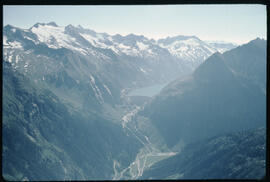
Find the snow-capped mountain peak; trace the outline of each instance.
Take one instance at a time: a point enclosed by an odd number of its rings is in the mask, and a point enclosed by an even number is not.
[[[37,29],[37,27],[46,25],[51,26],[58,27],[58,26],[55,22],[51,21],[53,22],[45,23],[37,23],[31,27],[36,27]],[[30,29],[31,29],[31,28],[30,27]]]
[[[188,61],[196,62],[197,61],[201,62],[204,60],[216,51],[216,49],[199,39],[198,37],[194,36],[185,36],[179,35],[181,36],[169,37],[168,37],[164,39],[160,39],[157,41],[160,46],[164,48],[168,49],[171,54],[181,59]]]
[[[177,59],[193,63],[200,63],[211,55],[216,51],[223,52],[236,46],[234,44],[208,43],[199,39],[197,36],[187,36],[181,35],[157,40],[149,39],[142,35],[129,34],[124,36],[118,34],[114,35],[110,35],[106,33],[98,33],[93,30],[84,28],[80,25],[76,26],[71,25],[63,26],[59,26],[54,22],[50,22],[48,23],[37,23],[28,30],[24,30],[23,37],[37,44],[42,43],[53,49],[65,48],[74,51],[78,52],[84,55],[91,55],[105,58],[106,56],[96,52],[96,49],[100,49],[111,50],[116,55],[122,56],[124,55],[133,57],[148,58],[153,58],[159,55],[166,55],[170,54]],[[12,42],[5,37],[4,46],[9,46],[15,48],[22,48],[23,44],[19,41],[8,44]],[[17,30],[23,30],[12,26],[8,25],[4,27],[14,33]]]
[[[222,53],[238,46],[236,43],[223,41],[205,41],[205,42],[213,47],[215,47],[215,49],[221,53]]]

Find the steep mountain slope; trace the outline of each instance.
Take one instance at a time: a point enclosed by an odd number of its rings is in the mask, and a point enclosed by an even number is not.
[[[115,160],[123,166],[128,166],[130,162],[134,160],[141,145],[135,137],[129,132],[124,132],[120,126],[112,123],[99,116],[92,114],[86,118],[75,111],[71,113],[63,103],[53,94],[49,90],[37,89],[35,84],[12,68],[9,63],[3,61],[3,80],[2,145],[3,149],[2,158],[2,172],[5,179],[10,180],[70,180],[111,179],[114,175],[113,165]]]
[[[146,38],[142,36],[131,35],[125,36],[118,35],[112,36],[102,33],[98,33],[81,27],[75,27],[71,25],[64,27],[60,27],[52,22],[47,24],[38,23],[29,29],[21,29],[8,25],[4,27],[3,32],[4,60],[10,62],[14,68],[28,77],[34,80],[40,86],[50,89],[55,94],[64,102],[69,104],[80,110],[84,110],[88,112],[91,110],[99,111],[104,108],[104,103],[112,105],[119,104],[121,101],[120,97],[123,89],[130,88],[139,87],[167,81],[190,72],[182,62],[171,55],[167,50],[160,47]]]
[[[251,82],[259,87],[265,92],[266,90],[266,56],[266,41],[262,39],[256,38],[258,39],[253,40],[248,44],[243,45],[236,48],[223,54],[224,58],[228,61],[225,62],[239,78],[246,82]]]
[[[253,55],[252,60],[260,65],[253,68],[250,64],[245,64],[245,60],[240,60],[237,62],[241,63],[248,75],[253,75],[257,78],[266,78],[263,66],[266,61],[266,55],[265,40],[261,40],[262,46],[257,46],[257,41],[252,41],[248,44],[230,51],[222,55],[218,53],[214,54],[198,67],[192,75],[183,79],[176,80],[163,89],[161,93],[138,114],[150,119],[152,123],[160,132],[164,137],[168,145],[172,146],[181,141],[186,143],[228,132],[236,131],[253,128],[261,126],[265,126],[266,114],[266,97],[264,89],[250,79],[243,79],[243,76],[239,76],[240,72],[234,66],[229,64],[230,52],[236,52],[240,49],[242,53],[252,51]],[[260,79],[260,83],[265,87],[265,82]],[[257,77],[258,74],[262,77]]]
[[[263,178],[266,174],[266,128],[260,128],[255,130],[245,131],[212,138],[207,140],[189,144],[178,154],[174,156],[157,163],[144,173],[141,179],[259,179]]]

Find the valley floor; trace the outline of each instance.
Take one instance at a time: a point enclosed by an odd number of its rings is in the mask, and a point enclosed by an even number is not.
[[[130,163],[131,164],[127,167],[122,167],[120,163],[114,159],[113,164],[114,173],[113,180],[124,180],[137,179],[143,175],[143,172],[157,162],[177,154],[177,152],[173,152],[169,150],[164,152],[163,150],[163,152],[158,148],[157,148],[155,144],[151,143],[148,137],[140,131],[137,128],[135,123],[136,121],[132,119],[133,117],[143,106],[133,105],[127,105],[130,107],[126,107],[124,113],[125,113],[122,117],[122,126],[125,131],[134,135],[143,146],[139,151],[134,161]]]

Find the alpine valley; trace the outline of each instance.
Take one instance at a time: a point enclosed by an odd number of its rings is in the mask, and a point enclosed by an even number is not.
[[[266,41],[258,38],[240,46],[229,42],[203,41],[195,36],[186,36],[182,35],[155,40],[139,35],[130,34],[125,36],[100,33],[78,26],[69,25],[64,27],[59,26],[53,22],[48,23],[38,23],[27,29],[6,25],[3,29],[3,44],[2,77],[3,81],[2,110],[2,172],[4,179],[17,181],[28,180],[119,180],[142,179],[262,179],[266,173],[266,68]]]

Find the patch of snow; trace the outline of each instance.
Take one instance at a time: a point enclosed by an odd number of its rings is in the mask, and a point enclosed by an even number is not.
[[[21,49],[22,51],[23,48],[21,43],[17,41],[12,41],[14,42],[9,42],[8,44],[9,48],[17,49]]]
[[[4,46],[9,44],[7,42],[7,37],[5,36],[3,36],[3,44]]]
[[[192,61],[192,62],[200,60],[204,60],[207,58],[216,51],[214,48],[203,42],[194,38],[188,38],[190,39],[182,40],[177,40],[170,44],[169,45],[159,44],[161,47],[165,48],[173,55],[186,61]]]
[[[16,55],[16,57],[15,62],[18,63],[19,57],[19,55]]]
[[[56,27],[48,25],[44,25],[44,26],[39,25],[38,27],[32,27],[31,31],[36,34],[40,42],[43,42],[51,48],[56,49],[64,47],[68,49],[74,50],[79,52],[85,55],[87,55],[87,51],[86,51],[78,45],[76,43],[76,39],[67,34],[65,34],[65,27]]]
[[[127,46],[123,45],[124,44],[119,44],[119,48],[121,48],[121,51],[127,55],[133,56],[137,56],[141,54],[140,53],[137,49]]]
[[[205,42],[209,44],[213,43],[220,44],[232,44],[236,46],[238,45],[238,44],[234,42],[230,42],[221,40],[206,40]]]
[[[111,36],[109,36],[108,39],[109,41],[113,42],[113,40]]]
[[[59,44],[59,47],[61,44],[64,45],[71,40],[72,41],[76,40],[73,37],[73,39],[69,36],[65,34],[64,33],[65,28],[63,27],[55,27],[46,25],[42,26],[40,25],[37,27],[32,27],[31,31],[36,34],[40,42],[49,43],[50,43],[51,38],[54,37]]]
[[[28,50],[23,53],[28,54],[29,54],[33,52],[33,50]]]
[[[69,48],[78,52],[79,52],[84,55],[88,55],[88,52],[82,48],[81,48],[70,46]]]
[[[37,44],[39,43],[35,40],[29,37],[25,36],[24,37],[24,38],[29,40],[35,43],[36,44]]]
[[[187,51],[188,49],[188,47],[186,46],[182,46],[184,47],[180,47],[179,50],[182,51]]]
[[[86,34],[80,33],[80,35],[94,46],[97,46],[97,42],[96,44],[97,39],[94,37],[88,34]]]
[[[118,49],[113,46],[108,46],[108,48],[115,52],[117,54],[121,53],[120,52]]]
[[[123,45],[125,44],[120,43],[118,46],[119,48],[128,50],[132,48],[129,46]]]
[[[216,50],[215,49],[208,46],[205,46],[206,50],[207,48],[211,53],[212,54],[216,52]]]
[[[109,47],[105,44],[99,41],[99,39],[97,38],[88,34],[84,34],[80,33],[80,35],[94,46],[97,47],[103,48],[107,48]],[[104,39],[101,35],[97,37],[101,38],[100,39]]]
[[[141,71],[144,73],[148,73],[142,68],[140,68],[140,72]]]
[[[104,40],[104,39],[103,35],[97,33],[96,35],[98,39]]]
[[[217,48],[216,46],[216,50],[221,53],[223,53],[229,50],[230,49],[224,48]]]
[[[28,138],[34,143],[36,143],[36,141],[33,137],[26,133],[25,133]]]
[[[93,76],[91,74],[90,77],[90,84],[94,92],[95,96],[98,100],[100,104],[104,103],[104,100],[100,91],[95,82],[95,80]]]
[[[10,62],[11,64],[12,60],[12,53],[8,58],[8,62]]]
[[[184,44],[194,46],[200,46],[200,43],[198,42],[199,41],[193,38],[189,38],[191,39],[182,40],[181,43]]]
[[[136,43],[140,50],[145,50],[149,48],[149,46],[141,42],[139,42],[137,41]]]
[[[111,96],[112,96],[112,94],[110,90],[107,86],[108,85],[103,84],[104,87]]]
[[[98,34],[97,33],[97,37],[91,36],[93,35],[85,34],[80,33],[81,36],[91,44],[95,47],[100,48],[106,49],[110,49],[116,53],[117,54],[119,54],[119,50],[118,49],[117,50],[115,46],[111,45],[107,45],[99,40],[103,40],[105,38],[102,35]],[[89,52],[93,55],[104,59],[110,59],[109,57],[103,54],[99,53],[96,52],[87,48],[88,52]]]
[[[95,80],[93,76],[91,75],[90,74],[90,79],[93,84],[95,84]]]
[[[6,57],[7,56],[7,52],[6,49],[3,49],[4,56]]]

